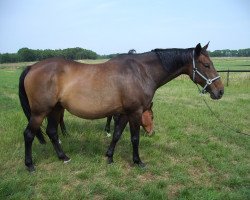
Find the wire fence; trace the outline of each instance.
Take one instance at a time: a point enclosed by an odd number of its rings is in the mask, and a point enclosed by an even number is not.
[[[232,73],[240,73],[245,72],[243,73],[250,72],[250,70],[231,70],[227,69],[229,70],[219,70],[216,72],[223,73],[227,73],[227,79],[226,77],[227,82],[226,80],[226,86],[229,86],[229,74]]]

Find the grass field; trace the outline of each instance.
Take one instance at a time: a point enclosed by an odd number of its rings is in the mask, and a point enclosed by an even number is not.
[[[233,199],[243,200],[250,199],[250,137],[238,134],[228,128],[228,126],[250,134],[250,73],[240,73],[230,74],[230,86],[226,87],[224,97],[218,101],[212,101],[206,94],[205,98],[216,113],[224,120],[223,125],[214,117],[206,107],[198,93],[195,85],[185,76],[180,77],[159,89],[154,97],[155,135],[151,137],[141,136],[140,149],[141,158],[147,165],[147,169],[140,169],[132,164],[132,150],[129,132],[127,128],[117,146],[114,157],[115,164],[107,165],[104,155],[111,139],[106,137],[103,131],[106,119],[90,121],[83,120],[66,113],[65,122],[70,136],[64,137],[59,132],[63,148],[67,155],[72,159],[70,163],[64,164],[58,159],[47,137],[47,145],[40,145],[36,139],[33,145],[33,156],[37,172],[31,174],[26,171],[24,164],[24,152],[23,131],[27,123],[19,104],[18,95],[18,79],[22,69],[27,63],[0,65],[0,190],[0,199],[136,199]],[[237,69],[250,64],[250,58],[219,58],[214,60],[215,65],[222,69],[232,68]],[[221,74],[225,82],[225,75]]]

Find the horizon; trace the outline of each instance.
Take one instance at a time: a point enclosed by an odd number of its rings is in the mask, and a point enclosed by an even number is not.
[[[30,49],[50,49],[54,50],[79,47],[93,51],[100,55],[107,55],[117,53],[124,53],[131,49],[135,49],[139,53],[148,51],[157,48],[186,48],[195,47],[199,42],[203,47],[210,40],[209,51],[222,50],[233,50],[246,49],[250,47],[250,2],[246,0],[224,0],[218,1],[212,0],[204,4],[200,4],[200,1],[192,0],[183,2],[179,0],[174,2],[163,0],[148,1],[138,0],[134,1],[116,0],[104,1],[106,0],[74,0],[70,2],[64,0],[60,1],[38,0],[34,1],[30,0],[4,0],[0,2],[0,22],[1,26],[0,37],[0,53],[15,53],[20,49],[26,47]]]
[[[31,50],[37,51],[38,50],[42,51],[49,50],[55,51],[59,50],[63,50],[70,49],[79,48],[92,51],[98,55],[99,56],[108,56],[114,54],[123,54],[128,52],[116,52],[108,54],[99,54],[99,53],[94,51],[90,49],[86,49],[81,47],[70,47],[62,49],[31,49],[27,47],[23,47],[19,49],[18,48],[17,52],[11,52],[13,53],[7,52],[0,53],[1,54],[17,54],[18,52],[18,50],[25,48],[27,48]],[[210,52],[221,51],[227,51],[225,50],[233,51],[237,51],[241,50],[250,49],[250,46],[249,48],[239,49],[216,49],[212,51],[211,50],[207,50]],[[133,49],[136,51],[136,53],[144,53],[154,50],[154,49],[149,50],[144,52],[138,52],[135,50],[137,49]],[[132,50],[131,48],[130,50]]]

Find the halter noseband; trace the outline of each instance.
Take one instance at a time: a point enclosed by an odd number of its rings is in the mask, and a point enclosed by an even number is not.
[[[201,72],[200,73],[196,67],[195,63],[194,54],[195,50],[193,50],[193,81],[195,84],[195,77],[196,73],[203,79],[206,81],[206,84],[201,91],[201,93],[205,94],[204,93],[206,92],[206,88],[210,85],[215,81],[221,77],[219,76],[214,77],[216,78],[210,79],[206,78]]]

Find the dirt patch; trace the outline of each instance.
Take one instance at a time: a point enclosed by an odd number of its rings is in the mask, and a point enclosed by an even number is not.
[[[181,191],[184,187],[183,185],[179,184],[173,184],[175,185],[170,185],[168,188],[168,199],[171,200],[176,199],[177,195],[178,196],[180,189]]]

